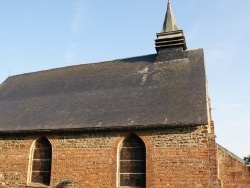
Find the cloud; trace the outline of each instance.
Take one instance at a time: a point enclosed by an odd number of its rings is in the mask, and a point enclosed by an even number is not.
[[[206,55],[208,59],[212,59],[208,61],[211,62],[216,62],[214,63],[222,62],[226,63],[225,62],[229,63],[234,55],[236,51],[236,47],[229,45],[223,41],[223,42],[215,44],[213,48],[208,50]]]
[[[74,33],[78,33],[80,30],[82,24],[82,20],[83,6],[84,8],[83,3],[83,1],[81,0],[75,0],[73,4],[74,10],[74,14],[73,19],[71,24],[71,28]]]
[[[245,104],[237,103],[236,104],[226,105],[222,105],[212,108],[214,110],[218,110],[216,109],[220,110],[224,110],[228,108],[240,108],[246,106]]]
[[[73,61],[75,55],[73,51],[69,51],[65,53],[65,60],[66,62],[71,64]]]
[[[69,64],[70,64],[74,63],[75,55],[75,51],[74,53],[75,49],[76,47],[77,49],[77,44],[72,42],[72,43],[69,44],[68,51],[65,53],[64,58],[65,56],[65,61]]]
[[[207,58],[211,58],[210,62],[219,63],[223,62],[228,64],[229,63],[236,60],[232,59],[235,58],[241,49],[242,44],[248,34],[249,28],[250,30],[250,25],[248,25],[243,22],[238,22],[240,23],[235,24],[235,27],[240,29],[234,30],[229,30],[225,37],[221,37],[220,41],[219,41],[208,49],[206,54]]]
[[[73,17],[70,28],[73,33],[73,35],[76,35],[81,32],[81,28],[83,20],[82,17],[84,5],[83,2],[85,1],[81,0],[74,0],[73,3]],[[72,43],[73,39],[70,43],[68,49],[65,54],[64,56],[65,62],[69,63],[67,64],[72,64],[74,62],[75,58],[75,50],[77,47],[77,43],[73,42]]]
[[[194,26],[194,28],[193,26],[189,32],[188,32],[186,36],[187,36],[186,39],[187,43],[188,43],[194,40],[194,38],[198,35],[196,34],[200,32],[200,28],[202,28],[202,22],[204,21],[201,20],[197,22]]]
[[[241,119],[241,120],[228,122],[233,126],[237,125],[238,129],[239,127],[242,128],[247,128],[249,130],[248,133],[250,130],[250,125],[249,127],[250,123],[250,119]]]

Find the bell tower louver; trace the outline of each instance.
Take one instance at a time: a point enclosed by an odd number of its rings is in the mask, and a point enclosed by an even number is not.
[[[155,41],[155,47],[157,51],[158,52],[163,49],[163,50],[179,48],[186,50],[187,48],[185,39],[183,31],[178,29],[174,15],[170,4],[170,0],[168,0],[166,16],[163,24],[163,27],[161,32],[156,34],[157,36],[156,40]]]

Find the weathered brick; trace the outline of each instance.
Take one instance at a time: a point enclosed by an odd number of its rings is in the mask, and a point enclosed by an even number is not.
[[[211,187],[215,188],[216,183],[209,181],[212,176],[217,176],[217,170],[211,172],[211,169],[216,169],[216,158],[211,157],[211,151],[215,151],[215,146],[214,137],[210,138],[207,130],[207,126],[199,126],[191,128],[178,128],[154,130],[137,131],[133,132],[139,136],[144,142],[146,147],[146,181],[147,187],[153,188],[178,187],[185,187],[189,188],[198,187]],[[132,132],[114,132],[108,132],[49,134],[45,135],[51,143],[52,147],[52,154],[51,187],[72,187],[76,188],[81,187],[88,187],[92,188],[116,187],[117,183],[117,161],[120,145],[125,137]],[[14,139],[10,136],[0,137],[0,148],[2,148],[0,159],[0,187],[25,187],[27,184],[27,179],[31,146],[40,135],[27,135]],[[214,142],[210,145],[209,139]]]
[[[249,167],[245,167],[247,166],[241,161],[235,157],[231,153],[226,151],[220,147],[217,148],[219,178],[221,185],[221,187],[226,188],[250,188],[250,174]]]

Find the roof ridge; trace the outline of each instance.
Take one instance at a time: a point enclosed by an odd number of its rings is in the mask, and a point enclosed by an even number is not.
[[[120,62],[124,60],[128,60],[130,59],[146,57],[156,55],[155,52],[153,55],[153,53],[151,54],[141,55],[128,57],[124,58],[115,59],[100,61],[94,62],[90,62],[84,63],[73,65],[67,65],[62,67],[58,67],[49,69],[42,70],[31,72],[23,73],[10,76],[9,76],[1,83],[0,84],[0,85],[7,81],[8,80],[16,77],[20,77],[22,76],[35,74],[40,73],[51,71],[60,70],[66,68],[70,68],[80,66],[85,66],[83,65],[87,66],[96,64],[100,64],[112,62],[117,62],[121,61]]]

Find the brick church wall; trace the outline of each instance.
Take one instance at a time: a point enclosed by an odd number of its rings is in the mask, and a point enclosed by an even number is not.
[[[51,182],[50,187],[59,188],[73,187],[78,188],[86,187],[91,188],[109,188],[117,186],[117,157],[119,153],[119,148],[122,142],[131,132],[123,132],[111,131],[113,132],[71,133],[67,133],[40,135],[18,135],[0,136],[0,147],[1,151],[0,158],[0,187],[9,188],[26,187],[31,146],[40,136],[46,136],[51,143],[52,147],[52,159]],[[146,181],[147,187],[154,188],[178,188],[182,187],[189,188],[215,188],[216,180],[212,178],[217,176],[215,156],[214,157],[215,147],[211,143],[211,139],[214,143],[214,137],[209,136],[207,126],[196,126],[198,127],[180,128],[176,128],[134,131],[144,142],[146,147]]]
[[[242,159],[240,159],[236,156],[224,148],[220,146],[217,147],[218,165],[218,169],[219,177],[221,184],[221,188],[250,188],[250,167],[247,167]]]

